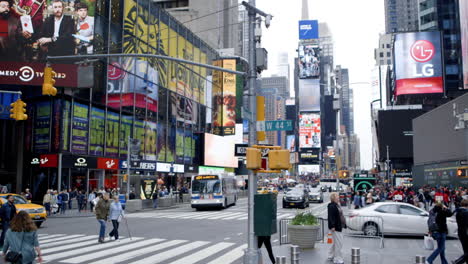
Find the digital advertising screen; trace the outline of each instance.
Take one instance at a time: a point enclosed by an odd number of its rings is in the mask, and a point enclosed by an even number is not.
[[[204,165],[209,166],[227,167],[236,168],[238,167],[238,159],[234,155],[235,141],[230,137],[224,137],[211,134],[205,133],[204,158]]]
[[[299,79],[299,110],[302,112],[320,112],[320,86],[319,79]]]
[[[299,148],[321,148],[321,123],[320,114],[314,113],[303,114],[299,115]]]
[[[300,45],[298,49],[299,53],[299,79],[314,78],[320,78],[319,55],[319,47],[314,45]]]
[[[395,61],[395,72],[396,82],[395,95],[424,94],[443,93],[444,87],[442,63],[441,33],[438,31],[399,33],[395,35],[394,51]]]
[[[308,40],[319,39],[319,29],[318,20],[300,20],[299,23],[299,39],[302,40]]]

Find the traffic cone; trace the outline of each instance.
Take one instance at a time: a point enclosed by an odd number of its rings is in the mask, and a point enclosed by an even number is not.
[[[330,233],[328,233],[327,238],[327,244],[332,244],[333,243],[332,234]]]

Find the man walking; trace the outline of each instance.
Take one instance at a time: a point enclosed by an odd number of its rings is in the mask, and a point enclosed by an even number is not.
[[[451,263],[456,264],[468,263],[468,200],[464,199],[463,201],[462,199],[460,206],[456,211],[456,217],[458,229],[458,236],[463,249],[464,254],[456,260]]]
[[[453,214],[446,206],[441,203],[443,202],[437,202],[433,209],[430,211],[430,215],[428,221],[428,226],[429,232],[433,238],[437,241],[437,247],[429,257],[426,261],[426,264],[432,264],[436,257],[440,255],[441,261],[442,264],[446,264],[448,263],[445,256],[445,244],[448,231],[447,222],[447,218],[451,217]]]
[[[94,205],[94,201],[96,197],[96,195],[94,191],[90,191],[89,195],[88,196],[88,200],[90,207],[90,211],[93,212]]]
[[[59,193],[60,209],[60,214],[64,214],[66,213],[67,205],[69,199],[69,195],[65,191],[61,191],[60,195]]]
[[[100,243],[104,243],[105,235],[106,223],[109,215],[110,205],[109,198],[109,194],[103,194],[105,195],[100,194],[97,196],[102,196],[102,199],[99,199],[95,209],[96,217],[100,225],[100,229],[98,242]]]
[[[69,197],[68,203],[68,207],[71,211],[72,207],[72,201],[76,199],[77,195],[77,190],[76,188],[73,192],[72,189],[69,189],[68,193]]]
[[[337,193],[330,193],[330,202],[328,205],[328,227],[332,235],[333,243],[328,253],[328,259],[333,261],[336,264],[343,264],[344,262],[342,254],[343,239],[342,230],[346,225],[342,210],[339,205],[339,197]]]
[[[6,198],[7,202],[3,204],[1,208],[0,209],[0,217],[2,221],[2,233],[0,239],[0,245],[3,246],[5,238],[5,235],[9,228],[10,223],[13,218],[16,214],[16,208],[14,204],[14,197],[11,195],[7,195]]]
[[[47,190],[47,193],[44,195],[43,200],[43,205],[44,205],[47,212],[47,215],[50,216],[51,210],[51,203],[52,199],[51,190]]]

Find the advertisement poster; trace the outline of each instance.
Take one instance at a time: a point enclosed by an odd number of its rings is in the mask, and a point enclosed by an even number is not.
[[[50,126],[51,106],[50,102],[41,102],[36,105],[36,116],[34,126],[34,153],[46,153],[49,151],[50,133]]]
[[[299,79],[314,78],[320,78],[319,55],[319,50],[318,46],[306,45],[300,45],[298,50],[299,50]]]
[[[157,124],[153,122],[145,121],[144,125],[145,125],[144,146],[144,154],[145,152],[144,159],[147,160],[156,161],[156,156],[157,136]]]
[[[144,153],[145,143],[144,145],[145,134],[144,121],[140,120],[135,120],[133,138],[141,142],[140,147],[140,156],[144,157]]]
[[[120,145],[120,153],[124,155],[124,157],[126,157],[128,150],[128,139],[131,135],[131,131],[133,122],[133,118],[132,116],[128,116],[122,115],[120,130],[120,135],[119,137],[122,141]]]
[[[158,123],[157,129],[158,127],[157,140],[157,156],[158,156],[157,160],[163,162],[167,161],[166,160],[166,155],[168,151],[167,146],[167,125]]]
[[[395,95],[422,94],[443,93],[444,87],[442,63],[441,40],[441,33],[438,31],[431,31],[428,32],[399,33],[395,35],[394,53],[395,59],[395,74],[396,82]]]
[[[321,148],[321,125],[320,114],[310,113],[306,114],[299,115],[299,148]]]
[[[156,180],[154,179],[145,179],[141,180],[141,196],[140,198],[144,200],[147,199],[152,199],[152,195],[155,190],[156,186]]]
[[[299,79],[299,95],[300,93],[299,102],[299,108],[301,112],[320,112],[320,88],[319,79]]]
[[[184,130],[179,128],[178,127],[176,134],[176,163],[183,163],[184,161]]]
[[[90,140],[90,151],[92,155],[102,156],[104,152],[104,144],[105,122],[105,114],[104,110],[93,107],[91,111],[91,118],[90,123],[91,127]]]
[[[175,93],[171,93],[171,111],[173,116],[175,117],[177,121],[183,122],[186,124],[196,124],[198,120],[197,118],[198,116],[198,109],[192,100],[187,99]]]
[[[107,116],[107,122],[106,127],[107,125],[106,142],[106,150],[105,155],[111,157],[117,157],[118,155],[119,139],[119,114],[117,113],[112,112],[108,111]]]
[[[463,78],[463,85],[464,89],[468,89],[468,0],[459,0],[460,25],[461,39],[462,62],[463,68],[462,66]]]
[[[88,115],[89,109],[87,105],[82,104],[74,102],[73,107],[73,112],[72,135],[72,144],[71,151],[77,154],[87,154],[88,148]]]
[[[297,151],[295,149],[295,135],[287,135],[286,138],[286,144],[287,150],[291,151],[289,152],[293,152]]]
[[[300,20],[299,23],[299,39],[302,40],[308,40],[319,39],[319,29],[318,20]]]
[[[166,158],[166,162],[175,162],[175,154],[176,148],[175,150],[176,144],[176,127],[172,125],[170,125],[170,129],[169,134],[167,138],[168,139],[166,147],[168,152],[167,153]]]
[[[63,107],[61,110],[62,115],[61,120],[62,120],[61,133],[61,137],[62,149],[65,151],[69,151],[70,146],[70,142],[69,140],[70,136],[71,110],[71,103],[68,101],[63,101]]]
[[[5,11],[0,19],[0,24],[14,30],[7,30],[0,38],[0,61],[9,61],[9,63],[1,63],[0,72],[9,71],[15,71],[14,75],[0,75],[1,82],[6,83],[28,85],[38,85],[42,78],[44,63],[47,56],[54,56],[84,54],[93,54],[95,0],[82,0],[78,2],[45,0],[42,1],[11,1],[14,5]],[[77,65],[71,64],[62,64],[55,67],[58,75],[57,86],[77,86]],[[59,32],[53,31],[56,19],[61,21]]]
[[[236,113],[236,77],[234,74],[216,71],[213,71],[213,100],[214,104],[213,117],[213,121],[214,133],[218,135],[235,135]],[[236,70],[236,61],[232,59],[227,59],[225,60],[219,60],[214,62],[214,65],[220,67],[231,70]]]
[[[193,136],[192,131],[185,130],[184,145],[184,162],[187,164],[192,164],[195,153],[195,144]]]

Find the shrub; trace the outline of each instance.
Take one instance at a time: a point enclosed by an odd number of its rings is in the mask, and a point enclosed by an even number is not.
[[[290,224],[293,225],[318,225],[318,220],[316,216],[315,216],[311,213],[306,213],[302,212],[297,214],[296,215],[292,220]]]

